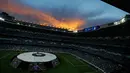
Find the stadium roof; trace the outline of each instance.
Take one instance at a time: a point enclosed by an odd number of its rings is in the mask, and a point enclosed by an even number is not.
[[[101,0],[103,1],[114,6],[123,10],[130,13],[129,2],[128,1],[130,0]]]

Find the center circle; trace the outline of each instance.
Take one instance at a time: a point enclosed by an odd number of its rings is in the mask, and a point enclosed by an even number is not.
[[[54,60],[57,59],[56,55],[52,54],[52,53],[38,52],[24,52],[26,53],[22,53],[18,55],[17,54],[17,58],[25,62],[38,62],[36,63],[41,62],[49,62]]]

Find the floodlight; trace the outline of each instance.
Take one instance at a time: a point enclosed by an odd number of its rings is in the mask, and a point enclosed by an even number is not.
[[[1,21],[5,21],[5,19],[1,17],[0,18]]]
[[[125,18],[121,19],[120,23],[121,22],[122,23],[126,22],[126,19]]]

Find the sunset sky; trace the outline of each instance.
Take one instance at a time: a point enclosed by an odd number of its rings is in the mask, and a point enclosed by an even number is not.
[[[80,23],[75,27],[73,28],[85,28],[97,25],[100,25],[115,21],[120,19],[128,13],[112,6],[103,2],[99,0],[0,0],[0,11],[5,11],[10,14],[14,16],[18,19],[23,20],[35,22],[38,22],[42,20],[43,19],[39,16],[37,15],[40,14],[42,12],[45,14],[42,14],[44,18],[43,20],[48,21],[46,20],[50,17],[43,15],[46,14],[52,17],[48,20],[53,21],[56,23],[60,23],[56,21],[67,20],[67,22],[64,26],[72,22],[73,21],[77,21],[74,25]],[[79,23],[78,20],[76,19],[80,19],[84,21],[85,22],[83,22],[79,20]],[[12,11],[11,11],[10,7],[13,10],[13,5],[14,7],[14,11]],[[69,27],[73,26],[73,25],[69,25],[65,27],[71,26]],[[39,13],[37,14],[35,16],[35,13]],[[20,8],[15,8],[15,7],[19,7]],[[27,14],[27,12],[29,13],[31,14]],[[83,25],[79,26],[81,24]],[[69,19],[69,23],[68,22]],[[8,8],[5,8],[6,7]],[[30,10],[32,11],[29,11]]]

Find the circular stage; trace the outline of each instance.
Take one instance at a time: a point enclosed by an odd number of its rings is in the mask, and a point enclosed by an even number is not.
[[[17,58],[23,61],[28,62],[47,62],[55,60],[57,58],[54,54],[42,52],[37,52],[39,53],[35,52],[29,52],[25,53],[22,53],[17,56]]]
[[[15,68],[19,68],[24,70],[35,71],[41,71],[51,68],[53,68],[61,63],[59,61],[57,57],[57,56],[51,53],[39,52],[24,52],[26,53],[22,53],[12,58],[11,62],[11,66]]]

